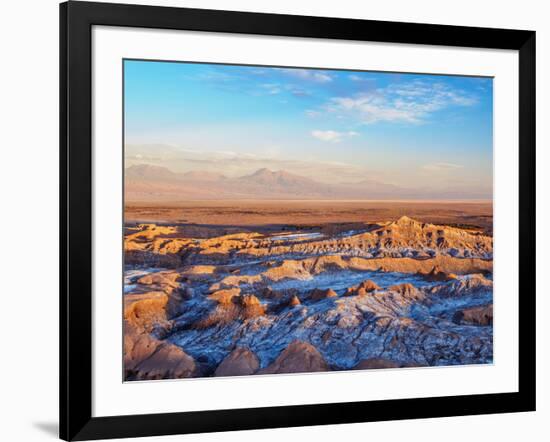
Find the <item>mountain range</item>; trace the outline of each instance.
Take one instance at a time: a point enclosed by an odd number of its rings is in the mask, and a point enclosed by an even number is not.
[[[146,164],[137,164],[125,169],[125,196],[127,201],[170,201],[218,199],[381,199],[394,197],[398,194],[403,195],[407,191],[396,186],[367,179],[357,184],[324,183],[282,170],[272,171],[266,168],[261,168],[250,174],[238,177],[227,177],[223,174],[206,171],[193,171],[185,173],[176,173],[165,167]]]
[[[319,181],[282,170],[277,171],[261,168],[250,174],[238,177],[228,177],[220,173],[208,171],[193,171],[185,173],[177,173],[166,167],[147,164],[135,164],[125,169],[125,201],[142,202],[161,202],[195,200],[252,199],[276,199],[349,200],[440,199],[455,199],[484,198],[484,194],[458,194],[447,189],[412,189],[381,182],[368,178],[356,183],[328,183]]]

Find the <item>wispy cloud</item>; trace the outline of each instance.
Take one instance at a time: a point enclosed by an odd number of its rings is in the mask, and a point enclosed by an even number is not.
[[[459,169],[462,169],[463,167],[462,165],[450,163],[440,162],[438,163],[433,163],[422,166],[422,169],[430,171],[447,171]]]
[[[293,96],[298,98],[307,97],[311,95],[309,91],[301,87],[297,86],[293,84],[271,83],[264,83],[256,87],[253,85],[250,86],[251,92],[252,94],[260,96],[265,95],[275,95],[287,93]]]
[[[421,81],[411,81],[413,82],[395,84],[350,96],[332,98],[324,107],[325,111],[341,116],[347,116],[365,124],[370,124],[378,122],[397,122],[415,124],[423,122],[436,112],[452,106],[471,106],[477,103],[476,98],[462,91],[453,89],[448,85],[441,83],[428,83]]]
[[[350,74],[348,77],[348,79],[354,82],[359,83],[365,84],[366,83],[374,83],[374,80],[370,77],[358,74]]]
[[[322,112],[315,110],[307,109],[309,110],[305,110],[305,115],[309,117],[316,117],[322,115]]]
[[[225,71],[218,68],[211,68],[195,75],[194,78],[199,80],[205,84],[207,84],[214,88],[228,92],[239,92],[242,90],[241,85],[246,77],[235,71]]]
[[[330,130],[314,130],[310,133],[313,137],[325,142],[340,142],[343,138],[347,138],[357,136],[359,133],[352,131],[345,132],[341,132]]]
[[[267,83],[259,85],[261,86],[259,87],[266,93],[270,95],[275,95],[281,93],[283,89],[282,89],[280,85],[275,83]]]
[[[284,73],[290,76],[303,80],[312,81],[318,83],[325,83],[333,81],[333,75],[328,73],[324,71],[320,71],[307,69],[287,68],[280,68],[279,71]]]

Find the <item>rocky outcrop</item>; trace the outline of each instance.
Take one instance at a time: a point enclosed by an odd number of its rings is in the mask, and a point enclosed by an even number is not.
[[[315,347],[308,343],[300,341],[292,341],[272,363],[265,368],[259,371],[258,374],[296,373],[305,372],[318,372],[329,371],[329,366]]]
[[[214,300],[220,304],[227,305],[231,304],[234,298],[240,295],[241,289],[237,287],[234,288],[218,290],[208,295],[208,299]]]
[[[413,285],[410,283],[403,283],[388,287],[388,291],[397,293],[401,295],[403,299],[418,301],[424,299],[424,294]]]
[[[484,324],[469,306],[470,301],[479,305],[480,295],[491,289],[491,282],[481,275],[438,284],[434,287],[419,288],[410,283],[398,284],[365,292],[375,287],[366,280],[353,287],[354,296],[334,297],[331,303],[313,302],[307,298],[307,306],[297,302],[300,296],[261,298],[264,292],[254,295],[233,291],[228,299],[224,296],[217,300],[193,297],[194,308],[185,310],[186,301],[175,302],[184,313],[166,308],[172,298],[163,291],[139,295],[129,294],[128,300],[143,301],[132,308],[128,305],[126,316],[128,322],[143,330],[136,335],[128,327],[126,357],[127,379],[168,376],[176,372],[164,366],[161,373],[149,370],[150,366],[139,364],[155,353],[164,336],[170,336],[170,345],[174,344],[195,361],[201,361],[197,369],[205,373],[213,373],[235,348],[245,348],[254,354],[264,368],[256,373],[275,373],[337,369],[365,368],[387,366],[377,360],[389,361],[400,366],[414,366],[483,363],[492,359],[492,327],[478,327],[483,332],[469,333],[462,325]],[[193,373],[192,368],[186,371],[180,367],[177,371],[181,377]],[[462,316],[458,318],[456,305],[461,305]],[[274,354],[274,348],[281,348],[282,343],[284,351]],[[238,353],[226,360],[234,363]],[[174,290],[174,297],[180,291]],[[207,361],[202,361],[206,353]]]
[[[138,224],[134,229],[129,229],[131,233],[127,234],[125,239],[128,241],[133,241],[138,239],[145,240],[151,240],[159,236],[167,236],[175,234],[177,232],[177,228],[174,226],[163,226],[150,223],[148,224]]]
[[[356,286],[350,287],[345,291],[344,295],[348,296],[352,296],[356,295],[363,296],[367,295],[367,294],[381,289],[376,283],[370,280],[365,280]]]
[[[317,301],[329,298],[334,298],[338,296],[338,294],[333,290],[329,288],[330,289],[315,289],[311,291],[309,295],[309,299],[313,301]]]
[[[492,304],[486,305],[459,310],[454,314],[453,319],[454,322],[460,324],[466,324],[484,326],[492,325],[493,321],[493,306]]]
[[[124,358],[125,380],[167,379],[198,376],[199,370],[194,360],[179,347],[161,340],[153,335],[161,335],[171,328],[171,318],[178,310],[166,293],[152,292],[148,294],[139,295],[139,298],[126,303],[124,327]]]
[[[474,258],[491,259],[493,251],[493,237],[457,228],[417,222],[407,217],[403,217],[394,222],[380,224],[359,233],[347,236],[297,241],[290,235],[288,241],[279,235],[276,241],[256,232],[225,235],[201,240],[179,237],[176,227],[149,224],[138,226],[134,233],[127,234],[125,240],[126,262],[131,264],[156,260],[165,264],[178,266],[192,256],[195,262],[203,261],[204,263],[227,262],[228,255],[240,260],[247,259],[270,258],[278,256],[323,256],[328,254],[353,256],[369,258],[412,258],[423,259],[440,255],[461,258]]]
[[[398,221],[379,225],[379,226],[366,232],[341,238],[299,242],[301,243],[275,246],[258,240],[256,248],[249,250],[239,250],[240,254],[250,253],[255,256],[274,255],[339,253],[346,252],[351,255],[373,257],[416,257],[433,256],[437,254],[466,258],[471,257],[492,258],[493,243],[491,237],[452,227],[421,223],[406,217],[401,217]]]
[[[173,379],[195,377],[201,375],[199,369],[193,358],[185,353],[181,348],[175,345],[157,340],[147,335],[142,334],[134,341],[125,348],[125,359],[124,359],[126,378],[128,380],[146,380]]]
[[[417,274],[422,277],[428,281],[435,282],[444,282],[457,279],[457,275],[453,273],[444,272],[439,266],[434,266],[432,270],[428,273],[418,272]]]
[[[486,278],[480,274],[473,274],[465,278],[449,284],[439,285],[434,287],[429,290],[430,294],[446,297],[453,297],[476,294],[477,293],[483,293],[492,292],[493,286],[492,280]]]
[[[160,339],[172,328],[172,319],[181,312],[185,296],[179,288],[177,281],[179,274],[172,272],[160,272],[139,278],[138,282],[141,286],[139,291],[125,295],[124,316],[124,358],[125,380],[134,380],[171,379],[198,376],[200,373],[199,368],[192,357],[179,347]],[[154,291],[145,291],[152,288]]]
[[[237,305],[239,305],[241,309],[241,314],[244,319],[265,315],[265,306],[261,304],[260,300],[256,296],[252,295],[244,295],[237,298]]]
[[[349,234],[336,230],[331,238],[326,232],[300,235],[281,234],[271,240],[269,234],[239,233],[198,239],[181,237],[183,226],[166,230],[142,226],[128,233],[126,255],[141,259],[150,254],[172,270],[150,269],[150,262],[128,270],[124,310],[125,328],[124,345],[125,375],[127,380],[204,376],[225,376],[343,370],[487,363],[492,361],[492,243],[478,233],[420,223],[403,217],[396,222],[359,227]]]
[[[288,305],[292,307],[296,306],[301,305],[301,302],[297,295],[293,295],[290,299],[288,303]]]
[[[358,290],[363,290],[368,293],[381,289],[380,286],[371,280],[365,280],[358,286]]]
[[[259,360],[255,354],[247,348],[238,347],[225,357],[215,371],[215,376],[237,376],[254,374],[259,368]]]
[[[243,321],[265,315],[266,311],[266,306],[262,304],[256,296],[252,295],[232,295],[229,302],[224,302],[219,304],[205,316],[193,324],[193,328],[202,329],[217,326],[225,325],[235,321]]]
[[[153,273],[143,276],[137,280],[137,283],[141,285],[148,286],[146,290],[159,290],[163,291],[167,293],[172,293],[176,289],[180,288],[180,283],[177,281],[181,278],[179,272],[173,271],[161,271],[159,272]]]
[[[428,273],[436,266],[444,272],[459,275],[486,272],[492,272],[492,262],[480,259],[455,258],[447,256],[439,256],[435,258],[421,260],[410,258],[394,258],[370,259],[327,255],[316,258],[308,258],[301,260],[284,260],[276,265],[267,262],[263,265],[268,268],[263,272],[250,275],[230,275],[211,285],[210,290],[215,291],[221,289],[242,286],[267,287],[271,284],[288,279],[305,280],[324,273],[328,274],[347,270],[358,272],[370,271],[389,272],[396,272],[409,274]]]

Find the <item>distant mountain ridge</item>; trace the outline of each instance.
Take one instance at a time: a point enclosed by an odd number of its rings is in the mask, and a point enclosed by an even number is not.
[[[204,171],[191,171],[183,174],[183,178],[187,179],[198,180],[208,180],[206,181],[224,180],[228,178],[220,173]]]
[[[296,175],[282,170],[276,171],[272,171],[266,168],[261,168],[251,174],[240,177],[239,180],[244,181],[252,182],[260,184],[281,184],[312,183],[316,183],[314,180]]]
[[[261,168],[250,174],[238,177],[229,178],[222,174],[205,171],[195,171],[184,173],[176,173],[165,167],[139,164],[128,167],[125,172],[126,199],[136,201],[161,200],[168,201],[172,200],[234,198],[323,198],[335,196],[335,192],[332,186],[282,170],[278,171],[272,171],[266,168]]]
[[[125,178],[135,179],[156,180],[178,179],[182,175],[177,173],[176,173],[165,167],[147,164],[139,164],[130,166],[125,169]]]
[[[199,170],[185,173],[174,172],[166,167],[147,164],[135,164],[125,169],[125,201],[137,201],[141,202],[230,199],[326,199],[330,200],[353,199],[396,199],[433,198],[433,192],[429,193],[412,189],[407,189],[391,184],[379,182],[368,177],[358,183],[325,183],[283,170],[273,171],[267,168],[261,168],[249,174],[238,177],[228,177],[220,173]]]

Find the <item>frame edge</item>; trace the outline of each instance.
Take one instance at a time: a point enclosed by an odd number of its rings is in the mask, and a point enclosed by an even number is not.
[[[126,437],[315,425],[319,425],[339,406],[351,414],[323,422],[330,424],[528,411],[536,409],[535,324],[535,158],[535,32],[407,23],[252,13],[84,2],[66,2],[60,4],[60,219],[60,437],[65,440],[88,440],[102,438]],[[364,40],[383,26],[397,25],[402,29],[414,30],[416,44],[427,38],[432,29],[438,35],[448,28],[450,33],[441,45],[486,47],[519,50],[520,87],[519,91],[520,129],[520,229],[524,229],[525,239],[520,245],[520,286],[532,294],[520,302],[520,371],[519,392],[477,396],[476,404],[468,403],[468,399],[476,396],[411,399],[409,404],[417,404],[407,412],[392,414],[393,401],[384,401],[378,410],[364,408],[365,403],[323,404],[236,410],[221,410],[189,413],[96,417],[91,417],[91,249],[91,109],[85,107],[91,104],[91,50],[90,33],[92,24],[139,26],[145,14],[151,14],[152,27],[167,29],[183,28],[194,20],[204,18],[205,24],[193,24],[193,29],[220,32],[232,32],[231,27],[245,18],[261,18],[267,22],[267,30],[252,32],[262,24],[250,24],[243,33],[296,36],[291,29],[304,19],[308,25],[301,36],[315,36],[327,31],[326,38],[348,38],[355,35],[357,40]],[[460,44],[461,33],[468,28],[474,32],[465,44]],[[89,220],[81,225],[71,219],[70,214]],[[277,34],[272,31],[287,20],[291,22]],[[186,16],[184,22],[166,16],[176,11],[179,17]],[[243,419],[251,410],[256,415],[252,422]],[[487,38],[485,46],[475,45],[476,39]],[[224,24],[220,17],[228,13],[230,24]],[[339,29],[328,32],[329,22]],[[354,24],[348,31],[343,30],[346,24]],[[79,299],[74,302],[77,286]],[[367,29],[358,29],[363,22]],[[73,302],[69,302],[72,287]],[[416,406],[424,403],[425,410]]]
[[[530,411],[536,411],[536,228],[536,151],[536,33],[532,30],[519,51],[519,156],[519,224],[520,234],[519,255],[519,285],[523,293],[522,302],[518,302],[520,323],[519,332],[519,391],[525,407]]]

